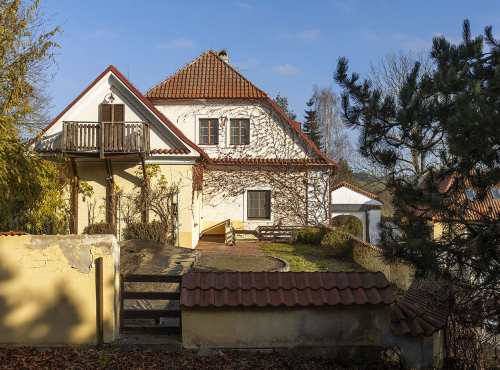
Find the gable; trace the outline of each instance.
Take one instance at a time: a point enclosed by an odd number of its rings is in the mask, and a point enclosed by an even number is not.
[[[111,65],[81,94],[43,131],[42,135],[31,143],[36,151],[42,152],[56,152],[62,150],[62,136],[63,122],[98,123],[101,119],[101,107],[110,103],[109,98],[112,93],[115,105],[124,104],[124,118],[126,122],[148,122],[150,129],[150,145],[152,152],[186,154],[190,157],[198,157],[205,154],[202,150],[192,143],[165,117],[129,83],[121,73]]]
[[[350,184],[346,182],[343,182],[336,185],[332,188],[332,192],[331,199],[332,204],[366,204],[381,205],[384,203],[381,202],[379,197],[362,189]]]

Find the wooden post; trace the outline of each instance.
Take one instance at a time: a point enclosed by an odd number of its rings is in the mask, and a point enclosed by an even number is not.
[[[145,165],[145,160],[144,155],[141,155],[141,159],[143,172],[144,184],[142,188],[143,196],[145,199],[145,210],[143,214],[142,221],[147,223],[148,221],[149,223],[150,204],[149,199],[149,187],[146,168]]]
[[[103,259],[104,258],[100,257],[95,260],[95,275],[96,297],[96,325],[98,340],[98,345],[101,346],[104,344],[104,333],[103,310]]]
[[[99,128],[99,133],[100,151],[100,158],[104,158],[104,125],[102,121],[98,126]]]
[[[73,172],[73,180],[71,185],[72,211],[73,220],[73,224],[71,232],[76,235],[78,234],[78,207],[79,199],[78,195],[79,189],[79,177],[76,166],[75,159],[71,159],[71,161]]]
[[[108,194],[108,206],[109,208],[107,213],[108,217],[108,221],[111,225],[115,226],[115,193],[114,184],[115,186],[114,177],[111,161],[110,159],[105,159],[106,168],[107,172]]]

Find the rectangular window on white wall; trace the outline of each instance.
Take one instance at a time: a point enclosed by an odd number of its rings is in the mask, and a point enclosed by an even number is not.
[[[199,119],[199,144],[218,144],[218,119]]]
[[[247,190],[247,219],[271,219],[271,190]]]
[[[250,123],[248,119],[231,119],[231,123],[230,128],[231,131],[230,136],[230,144],[249,144],[249,137]]]

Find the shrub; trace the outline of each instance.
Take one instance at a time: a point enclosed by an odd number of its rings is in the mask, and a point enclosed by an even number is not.
[[[337,231],[335,230],[325,235],[321,242],[321,245],[327,257],[345,261],[353,261],[353,245],[348,233],[341,231]]]
[[[131,224],[129,228],[131,239],[138,238],[160,242],[167,243],[172,243],[175,235],[169,235],[168,230],[168,226],[166,223],[159,221],[153,221],[148,223],[138,222]]]
[[[116,234],[116,230],[114,226],[109,223],[103,222],[99,222],[101,223],[94,223],[84,228],[83,234],[95,235],[96,234],[110,234],[114,235]]]
[[[319,245],[326,234],[326,230],[324,227],[318,228],[304,228],[298,229],[297,242],[306,244]]]
[[[334,228],[339,228],[343,229],[348,233],[353,235],[362,237],[363,233],[363,225],[360,219],[354,216],[348,215],[340,215],[333,218],[332,221]]]

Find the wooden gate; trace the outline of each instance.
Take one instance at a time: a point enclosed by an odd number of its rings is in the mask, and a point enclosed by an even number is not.
[[[139,332],[145,334],[181,334],[180,289],[180,284],[182,280],[182,275],[138,275],[122,274],[120,277],[120,332]],[[143,300],[148,302],[155,301],[167,301],[162,309],[135,309],[126,308],[125,300]],[[143,291],[139,283],[158,283],[159,288],[155,288],[155,291]],[[176,322],[163,322],[170,318],[179,320],[167,320]]]

